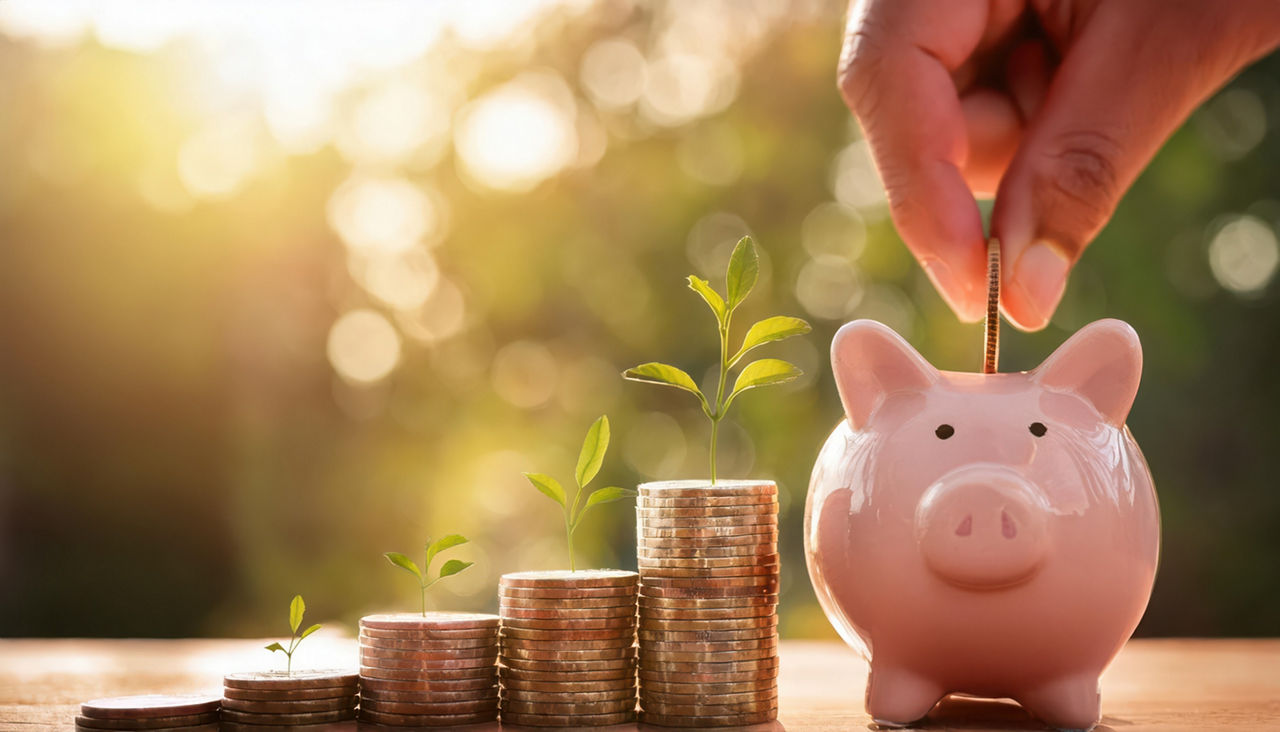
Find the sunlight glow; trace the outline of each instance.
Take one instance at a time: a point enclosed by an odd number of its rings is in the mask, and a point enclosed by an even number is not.
[[[494,189],[510,191],[525,191],[557,173],[575,160],[578,150],[578,141],[574,124],[576,109],[572,93],[561,77],[550,71],[530,71],[482,96],[461,111],[455,137],[455,145],[464,171],[479,183]]]
[[[646,75],[646,62],[644,56],[633,42],[624,38],[611,38],[596,42],[584,54],[581,65],[580,80],[597,106],[606,109],[618,109],[625,108],[635,103],[644,91]]]
[[[215,120],[197,132],[182,144],[178,157],[179,177],[193,195],[214,198],[232,195],[247,182],[260,163],[260,133],[257,121],[248,115],[224,120]]]
[[[340,376],[351,382],[368,384],[379,381],[387,376],[399,362],[401,354],[400,338],[391,323],[380,313],[367,309],[359,309],[345,313],[335,323],[329,332],[327,352],[330,363]]]
[[[334,192],[328,203],[327,211],[329,223],[347,245],[354,251],[394,253],[406,251],[437,231],[439,219],[435,204],[426,193],[405,178],[379,177],[355,173]]]
[[[1280,247],[1275,232],[1264,221],[1252,216],[1240,216],[1223,225],[1211,241],[1208,253],[1210,266],[1216,280],[1225,288],[1239,295],[1252,295],[1261,292],[1272,280],[1280,263]]]

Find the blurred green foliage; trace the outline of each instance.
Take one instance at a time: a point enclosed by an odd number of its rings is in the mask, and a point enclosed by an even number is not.
[[[716,285],[734,241],[750,232],[762,250],[760,282],[739,323],[781,312],[808,318],[815,332],[776,347],[807,373],[800,381],[744,400],[721,436],[722,475],[776,478],[782,495],[783,635],[832,637],[806,579],[800,530],[808,473],[818,448],[841,416],[824,351],[835,328],[852,317],[877,317],[897,329],[940,369],[973,370],[980,364],[980,327],[958,324],[908,256],[868,183],[865,155],[833,84],[842,8],[803,2],[756,30],[734,63],[729,103],[679,122],[645,113],[643,104],[598,110],[579,82],[584,57],[601,39],[620,38],[653,53],[692,5],[606,3],[542,18],[525,40],[476,50],[449,38],[396,73],[411,78],[445,70],[459,78],[465,102],[536,67],[564,79],[604,152],[520,192],[493,191],[464,172],[453,147],[426,165],[407,158],[392,171],[447,203],[447,226],[430,252],[454,299],[426,306],[465,313],[446,336],[414,337],[403,316],[367,291],[351,251],[330,225],[326,206],[357,164],[331,143],[302,154],[266,153],[243,184],[225,196],[190,195],[174,169],[185,139],[212,115],[187,76],[194,59],[182,41],[140,54],[86,39],[56,47],[0,35],[0,580],[0,635],[263,635],[274,626],[282,581],[308,596],[315,614],[350,622],[365,612],[416,609],[417,597],[384,566],[383,552],[447,530],[473,538],[457,555],[477,564],[428,599],[442,608],[493,609],[498,573],[563,565],[561,519],[520,475],[538,466],[571,464],[581,426],[605,411],[613,417],[615,447],[600,476],[609,485],[706,474],[707,426],[683,395],[625,384],[617,371],[655,355],[683,368],[716,361],[709,314],[682,278],[691,269]],[[1231,286],[1232,269],[1265,260],[1280,221],[1279,57],[1248,70],[1175,135],[1082,260],[1051,328],[1037,334],[1005,330],[1002,367],[1030,369],[1079,326],[1103,315],[1130,321],[1143,338],[1147,367],[1130,423],[1153,469],[1164,513],[1162,566],[1141,634],[1275,635],[1280,597],[1280,382],[1280,311],[1273,279],[1251,294]],[[397,327],[394,369],[364,382],[335,370],[333,326],[346,312],[369,309]],[[576,537],[584,565],[634,567],[632,513],[602,510]],[[1261,222],[1263,238],[1225,245],[1213,267],[1210,246],[1233,219]],[[375,73],[344,91],[338,102],[353,103],[382,80]]]

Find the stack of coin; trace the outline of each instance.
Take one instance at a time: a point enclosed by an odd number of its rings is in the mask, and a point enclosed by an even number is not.
[[[502,575],[500,583],[500,611],[502,626],[502,643],[499,668],[502,691],[502,721],[504,725],[567,727],[592,727],[627,723],[635,721],[636,695],[636,653],[635,649],[637,573],[618,570],[587,570],[575,572],[525,572]]]
[[[776,718],[778,660],[776,611],[779,571],[777,548],[777,489],[772,482],[724,481],[712,485],[698,480],[641,484],[638,497],[639,631],[639,693],[642,721],[652,724],[683,727],[738,726],[768,722]]]
[[[300,671],[290,673],[280,672],[238,673],[225,676],[221,712],[222,730],[232,730],[263,725],[286,726],[320,725],[356,719],[358,701],[358,677],[354,672],[334,671]]]
[[[496,721],[499,703],[497,668],[499,637],[499,617],[493,614],[433,612],[424,614],[369,615],[360,620],[361,721],[392,726],[453,726]]]
[[[216,730],[219,716],[218,712],[221,700],[218,696],[196,695],[144,695],[92,700],[81,704],[81,715],[75,718],[76,730],[180,730],[187,732],[198,730]]]

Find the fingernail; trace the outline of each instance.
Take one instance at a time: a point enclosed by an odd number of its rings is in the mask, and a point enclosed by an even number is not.
[[[1048,240],[1041,239],[1034,242],[1020,255],[1013,269],[1013,285],[1019,289],[1026,304],[1038,322],[1023,324],[1039,328],[1047,324],[1063,295],[1071,261]]]
[[[974,322],[981,317],[981,313],[975,313],[965,288],[961,287],[950,266],[940,259],[932,259],[922,262],[922,267],[944,300],[956,314],[959,319],[964,322]]]

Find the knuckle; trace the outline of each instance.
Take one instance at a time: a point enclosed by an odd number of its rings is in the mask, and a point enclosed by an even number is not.
[[[1096,132],[1078,132],[1061,136],[1047,153],[1046,163],[1036,181],[1037,196],[1041,198],[1042,210],[1078,232],[1092,233],[1102,226],[1109,217],[1114,203],[1121,193],[1121,180],[1116,161],[1119,155],[1119,145],[1112,136]]]
[[[884,30],[874,13],[863,11],[850,25],[845,37],[837,73],[838,87],[847,105],[857,113],[862,114],[872,101],[885,58]]]

